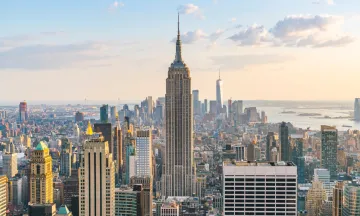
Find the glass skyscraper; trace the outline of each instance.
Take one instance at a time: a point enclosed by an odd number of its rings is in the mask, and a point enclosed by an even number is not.
[[[330,172],[330,176],[331,180],[333,180],[337,179],[337,155],[338,135],[336,127],[334,127],[322,125],[321,128],[321,167],[329,170]]]

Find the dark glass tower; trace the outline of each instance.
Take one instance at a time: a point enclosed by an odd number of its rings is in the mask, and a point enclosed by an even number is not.
[[[329,170],[330,172],[330,179],[332,180],[336,180],[337,178],[337,163],[338,135],[336,127],[334,127],[322,125],[321,128],[321,167]]]
[[[290,150],[289,135],[289,131],[288,127],[285,122],[282,122],[280,126],[279,135],[280,133],[280,160],[285,161],[289,161],[290,159]]]
[[[108,107],[107,103],[106,106],[104,103],[104,105],[100,107],[100,121],[103,123],[108,123],[108,109],[109,111]]]

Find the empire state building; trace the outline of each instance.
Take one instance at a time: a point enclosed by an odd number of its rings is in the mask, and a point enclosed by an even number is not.
[[[179,24],[179,14],[178,17],[178,31],[176,43],[176,52],[175,59],[169,68],[168,72],[168,76],[166,80],[166,93],[165,98],[166,103],[165,107],[166,117],[166,138],[165,165],[163,179],[163,195],[168,196],[191,196],[195,189],[195,168],[193,162],[193,117],[190,70],[184,62],[182,58]]]

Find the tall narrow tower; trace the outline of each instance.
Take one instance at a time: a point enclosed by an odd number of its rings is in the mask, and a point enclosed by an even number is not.
[[[179,25],[179,14],[178,16],[178,31],[176,43],[176,52],[175,59],[169,68],[168,73],[168,77],[166,80],[166,93],[165,97],[166,105],[166,142],[165,165],[165,171],[163,179],[164,182],[162,194],[166,196],[191,196],[194,191],[195,179],[195,169],[193,165],[193,117],[190,70],[189,69],[182,59],[181,50],[181,45]]]
[[[217,81],[216,82],[216,96],[217,112],[218,116],[222,111],[223,105],[222,101],[223,97],[222,87],[223,85],[223,81],[221,80],[220,73],[220,69],[219,72],[219,77]]]

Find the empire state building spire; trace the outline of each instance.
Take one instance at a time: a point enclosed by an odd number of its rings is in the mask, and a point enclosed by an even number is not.
[[[176,43],[176,53],[174,63],[183,63],[182,57],[181,54],[181,47],[180,32],[179,14],[178,12],[178,31]]]

